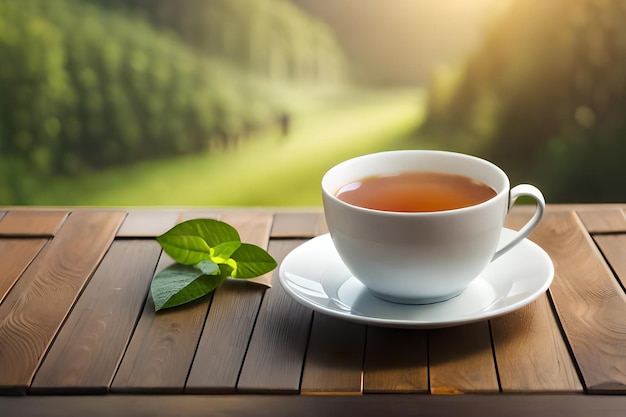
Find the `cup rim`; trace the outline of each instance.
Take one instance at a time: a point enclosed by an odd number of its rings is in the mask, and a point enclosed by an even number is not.
[[[364,213],[381,214],[408,217],[441,216],[470,211],[477,210],[486,205],[492,204],[504,194],[510,195],[510,181],[506,173],[498,166],[489,160],[473,155],[459,152],[443,150],[424,150],[408,149],[406,150],[397,150],[376,152],[362,155],[351,158],[338,163],[326,171],[321,180],[321,186],[323,194],[339,205],[351,208]],[[485,201],[474,205],[453,209],[435,211],[413,212],[392,211],[368,208],[348,203],[338,198],[333,191],[329,190],[327,184],[330,176],[336,170],[350,163],[354,163],[358,160],[375,157],[379,155],[401,154],[413,153],[437,155],[444,155],[462,158],[468,158],[487,165],[501,176],[504,181],[504,186],[501,190],[496,191],[496,195]]]

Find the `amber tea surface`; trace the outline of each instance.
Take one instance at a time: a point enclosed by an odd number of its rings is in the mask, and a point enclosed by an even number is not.
[[[425,212],[449,210],[467,207],[481,203],[494,197],[497,193],[491,187],[477,180],[466,176],[436,172],[418,171],[410,171],[387,176],[373,176],[349,183],[339,189],[336,194],[339,199],[350,204],[366,208],[385,211],[404,212]]]

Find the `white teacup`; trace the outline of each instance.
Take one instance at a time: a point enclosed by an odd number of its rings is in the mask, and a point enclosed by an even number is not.
[[[494,260],[523,240],[536,226],[543,215],[545,203],[542,193],[533,185],[521,184],[511,189],[508,177],[499,167],[483,159],[455,152],[418,150],[404,150],[369,154],[345,161],[331,168],[322,178],[322,192],[325,217],[335,247],[349,271],[376,296],[388,301],[411,304],[425,304],[447,300],[463,292],[478,275]],[[336,193],[343,185],[372,176],[398,174],[406,171],[427,171],[463,175],[480,181],[493,188],[497,195],[487,201],[468,207],[443,211],[421,212],[397,212],[369,209],[349,204],[337,198]],[[499,238],[509,209],[520,195],[532,197],[536,202],[536,209],[533,216],[517,233],[514,239],[498,250]]]

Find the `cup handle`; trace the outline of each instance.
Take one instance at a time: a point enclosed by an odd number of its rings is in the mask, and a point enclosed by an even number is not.
[[[528,196],[534,199],[536,203],[536,209],[534,214],[526,224],[519,230],[514,238],[503,247],[496,251],[491,261],[493,261],[511,249],[529,235],[537,225],[543,216],[545,209],[545,200],[543,195],[539,189],[534,186],[527,184],[520,184],[511,189],[509,197],[509,209],[512,207],[517,199],[522,196]]]

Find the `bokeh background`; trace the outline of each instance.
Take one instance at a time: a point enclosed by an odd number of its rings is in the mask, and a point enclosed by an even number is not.
[[[626,1],[615,0],[0,0],[0,205],[70,205],[143,206],[274,205],[307,206],[320,205],[319,182],[325,170],[341,160],[369,152],[394,149],[444,149],[471,153],[491,160],[507,170],[513,183],[532,182],[543,190],[549,202],[626,202]]]

